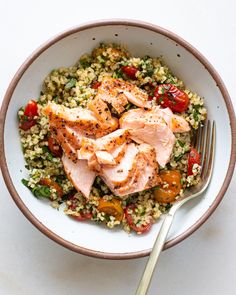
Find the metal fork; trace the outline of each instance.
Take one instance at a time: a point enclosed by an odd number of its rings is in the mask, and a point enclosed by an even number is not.
[[[170,210],[166,215],[159,232],[155,242],[148,261],[136,292],[136,295],[144,295],[146,294],[159,256],[163,248],[167,235],[172,224],[173,219],[176,212],[180,207],[188,201],[202,194],[207,188],[210,182],[212,174],[214,161],[215,151],[216,125],[214,120],[212,124],[208,120],[203,127],[199,128],[193,144],[196,149],[200,152],[201,156],[201,163],[202,167],[201,174],[201,180],[197,185],[192,187],[188,189],[184,192],[184,196],[178,199],[173,205]]]

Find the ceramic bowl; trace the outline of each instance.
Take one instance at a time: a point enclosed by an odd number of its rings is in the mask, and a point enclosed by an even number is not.
[[[34,52],[24,63],[13,78],[6,93],[1,110],[1,134],[0,151],[2,171],[7,186],[16,204],[27,218],[43,233],[58,243],[74,251],[91,256],[114,259],[121,259],[141,257],[149,254],[160,227],[161,220],[155,224],[150,232],[144,235],[128,234],[121,229],[110,230],[89,222],[77,222],[66,216],[62,210],[58,211],[47,204],[33,197],[31,193],[21,182],[21,178],[27,178],[27,171],[24,167],[25,163],[21,149],[18,131],[17,112],[20,107],[26,104],[29,98],[35,98],[39,96],[41,84],[45,76],[54,68],[73,65],[82,54],[89,52],[102,41],[120,43],[126,45],[133,55],[140,56],[146,55],[155,56],[162,56],[173,72],[185,82],[186,86],[204,97],[209,118],[216,121],[217,129],[217,136],[216,157],[212,181],[207,191],[199,198],[186,204],[177,214],[165,245],[165,249],[173,246],[186,238],[204,223],[219,204],[229,184],[235,164],[236,128],[234,112],[228,93],[220,77],[210,63],[191,45],[173,33],[157,26],[139,21],[118,20],[98,21],[70,29],[51,39]]]

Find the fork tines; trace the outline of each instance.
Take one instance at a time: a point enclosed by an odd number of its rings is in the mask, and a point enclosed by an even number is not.
[[[214,155],[215,153],[215,149],[216,129],[216,125],[214,120],[211,124],[211,121],[207,119],[203,126],[199,128],[196,137],[194,146],[201,155],[201,164],[202,168],[201,175],[202,180],[209,176],[212,172]]]

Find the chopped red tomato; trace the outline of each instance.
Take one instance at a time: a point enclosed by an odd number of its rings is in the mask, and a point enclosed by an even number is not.
[[[150,101],[152,101],[154,97],[150,95],[148,97],[149,102]]]
[[[134,79],[136,79],[136,74],[138,70],[136,67],[126,66],[122,66],[121,71],[122,69],[122,72],[126,74],[129,78]]]
[[[30,100],[26,106],[24,111],[24,115],[20,118],[20,121],[19,128],[25,131],[29,130],[32,126],[36,125],[36,120],[33,118],[38,115],[38,107],[36,102],[32,100]]]
[[[163,107],[169,107],[172,111],[179,112],[184,112],[188,107],[189,103],[189,99],[187,94],[179,89],[175,86],[172,84],[162,84],[157,86],[154,92],[154,96],[155,96],[158,103],[159,104]]]
[[[196,164],[200,165],[201,161],[201,157],[200,155],[195,148],[192,147],[189,154],[188,159],[188,171],[187,169],[188,176],[191,175],[193,175],[193,171],[192,171],[194,163],[195,164]]]
[[[138,233],[145,233],[149,231],[151,229],[152,225],[152,221],[151,217],[150,219],[145,225],[137,226],[134,222],[132,215],[133,212],[134,213],[136,206],[133,204],[131,204],[126,207],[124,211],[125,213],[125,217],[127,221],[127,222],[131,229]],[[131,210],[132,213],[130,213]]]
[[[73,215],[71,214],[70,216],[79,221],[83,221],[87,219],[91,219],[93,215],[92,215],[91,211],[90,213],[87,209],[83,209],[79,211],[80,216]],[[75,211],[77,206],[77,200],[73,195],[70,199],[71,203],[72,204],[67,207],[71,210],[74,211]]]
[[[92,213],[87,212],[83,212],[83,210],[82,210],[78,213],[80,213],[80,216],[71,215],[71,217],[72,217],[77,220],[79,221],[83,221],[87,219],[87,220],[92,218]]]
[[[55,139],[51,136],[49,136],[48,139],[48,147],[52,154],[56,157],[61,157],[62,155],[62,150],[60,146],[56,143]]]
[[[91,88],[96,89],[98,89],[100,87],[101,83],[102,82],[97,82],[99,81],[95,82],[92,84]]]
[[[32,126],[36,125],[36,121],[34,119],[30,119],[26,118],[25,120],[21,120],[19,126],[19,128],[25,131],[29,130]]]
[[[33,117],[38,115],[38,107],[36,102],[32,100],[30,100],[26,106],[25,108],[24,115],[28,117],[33,118]]]

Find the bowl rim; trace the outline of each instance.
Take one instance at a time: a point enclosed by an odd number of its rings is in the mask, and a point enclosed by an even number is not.
[[[150,254],[151,249],[133,252],[123,253],[110,253],[97,251],[85,248],[74,244],[62,238],[50,230],[37,219],[29,210],[23,202],[17,192],[14,186],[7,166],[4,149],[4,129],[7,110],[13,93],[19,81],[25,72],[38,56],[54,44],[64,38],[72,34],[92,28],[97,27],[122,25],[146,29],[165,36],[183,47],[197,58],[202,63],[216,83],[224,99],[227,109],[230,121],[231,131],[231,150],[230,161],[224,181],[220,190],[213,203],[208,209],[196,222],[180,235],[165,243],[164,250],[174,246],[188,237],[195,231],[209,218],[221,201],[228,187],[233,174],[236,158],[236,121],[233,106],[228,92],[220,76],[208,60],[194,47],[176,34],[157,25],[138,20],[120,19],[107,19],[103,20],[97,20],[79,25],[68,29],[60,33],[48,40],[34,51],[25,61],[18,70],[14,76],[8,87],[3,100],[0,113],[0,164],[4,180],[9,191],[15,203],[29,221],[48,237],[59,244],[73,251],[92,257],[110,259],[127,259],[143,257]]]

